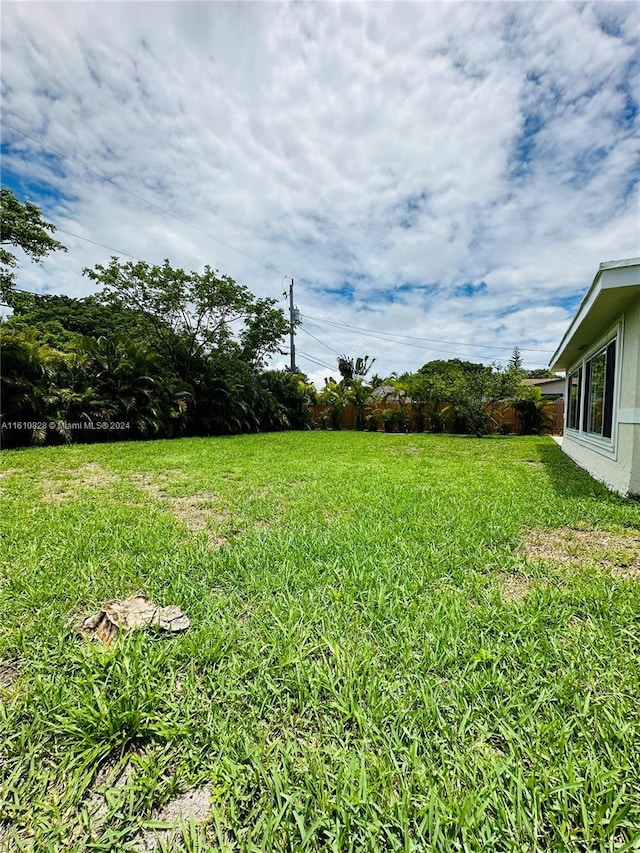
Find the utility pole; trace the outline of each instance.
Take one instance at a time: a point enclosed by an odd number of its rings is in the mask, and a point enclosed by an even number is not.
[[[293,295],[294,281],[292,277],[289,292],[290,329],[290,372],[293,373],[297,372],[295,354],[295,316],[297,312],[294,307]]]

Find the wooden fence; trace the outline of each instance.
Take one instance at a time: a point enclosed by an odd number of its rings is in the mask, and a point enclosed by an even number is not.
[[[312,416],[312,427],[318,429],[363,430],[397,432],[467,432],[463,419],[457,417],[452,406],[441,405],[435,413],[427,403],[423,408],[422,414],[410,405],[399,405],[395,403],[378,403],[374,406],[366,406],[360,410],[352,404],[347,404],[341,411],[332,411],[331,406],[327,404],[315,404],[311,406]],[[488,431],[494,434],[517,434],[521,432],[522,424],[520,413],[507,404],[492,407],[490,415]],[[562,435],[564,420],[564,399],[549,402],[547,409],[550,425],[547,432]]]

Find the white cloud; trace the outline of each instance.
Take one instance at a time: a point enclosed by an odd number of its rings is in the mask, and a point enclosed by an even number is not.
[[[335,352],[377,355],[380,374],[417,367],[429,358],[461,353],[479,359],[507,358],[511,345],[527,346],[526,362],[540,366],[554,349],[572,314],[569,300],[585,291],[600,261],[639,254],[638,179],[638,7],[631,4],[508,3],[340,4],[180,3],[7,3],[3,7],[4,174],[63,229],[154,262],[168,255],[176,265],[197,269],[209,262],[263,295],[280,296],[283,273],[297,278],[298,304],[306,315],[398,334],[457,342],[403,345],[323,325],[308,328]],[[62,234],[70,253],[51,257],[42,267],[21,267],[21,286],[79,295],[93,290],[80,269],[105,261],[111,252]],[[10,130],[13,125],[204,231],[280,270],[273,272]],[[317,360],[333,364],[336,354],[301,332],[298,346]],[[300,358],[312,375],[329,372]],[[466,282],[476,286],[474,296],[463,295]]]

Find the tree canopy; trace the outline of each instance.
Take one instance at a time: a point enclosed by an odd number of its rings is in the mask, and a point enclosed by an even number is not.
[[[46,295],[13,291],[7,297],[7,302],[12,309],[14,318],[23,325],[37,327],[42,335],[56,345],[77,335],[88,337],[113,336],[126,331],[130,334],[140,335],[146,327],[146,319],[140,312],[116,305],[106,305],[95,296],[89,296],[78,299],[63,295]]]
[[[364,379],[371,369],[376,360],[368,355],[361,357],[354,358],[343,355],[338,357],[338,369],[342,377],[343,383],[348,383],[357,379]]]
[[[288,330],[288,322],[274,299],[258,299],[243,285],[207,265],[202,273],[172,267],[167,258],[161,266],[143,262],[123,262],[113,256],[108,266],[98,264],[93,269],[85,268],[84,274],[104,287],[101,299],[104,303],[135,311],[145,318],[155,344],[182,378],[188,382],[197,361],[217,350],[236,350],[236,355],[254,367],[261,366],[268,356],[278,351],[281,341]]]
[[[0,325],[3,366],[1,396],[4,445],[172,436],[195,434],[204,435],[304,427],[308,423],[310,391],[303,378],[261,371],[265,360],[278,349],[289,325],[273,299],[259,299],[245,287],[207,266],[201,274],[172,268],[168,260],[158,267],[144,263],[121,263],[115,256],[108,265],[85,271],[89,277],[105,286],[97,295],[78,299],[62,296],[41,296],[12,290],[7,297],[14,315]],[[121,431],[94,431],[94,422],[125,424]]]
[[[56,231],[56,226],[42,218],[40,208],[29,202],[21,203],[10,189],[3,187],[0,191],[0,282],[0,293],[6,295],[15,285],[15,273],[12,269],[18,267],[18,261],[15,255],[5,247],[10,246],[19,248],[33,261],[38,263],[51,252],[57,250],[66,251],[66,247],[51,235]]]
[[[0,324],[2,356],[1,397],[2,440],[5,447],[31,443],[216,434],[308,427],[311,401],[327,403],[331,425],[339,429],[341,413],[349,403],[355,408],[355,427],[375,429],[378,417],[384,417],[385,427],[408,428],[410,413],[419,430],[448,428],[482,435],[497,403],[510,400],[519,412],[524,430],[535,431],[544,428],[543,408],[533,389],[522,388],[522,359],[516,347],[506,368],[455,359],[429,361],[413,374],[368,377],[375,360],[369,356],[337,358],[341,380],[328,379],[319,395],[303,375],[263,368],[271,356],[279,352],[290,325],[275,299],[257,297],[245,286],[208,265],[200,272],[173,267],[167,258],[161,265],[121,260],[114,255],[108,263],[84,269],[85,276],[103,287],[96,295],[78,298],[23,293],[13,287],[16,258],[5,246],[19,247],[36,263],[53,250],[65,248],[51,235],[56,230],[33,204],[19,202],[10,190],[2,189],[2,282],[13,316]],[[102,433],[92,432],[95,420],[108,424]],[[113,433],[112,421],[125,423],[124,433]],[[15,431],[9,424],[25,424]]]

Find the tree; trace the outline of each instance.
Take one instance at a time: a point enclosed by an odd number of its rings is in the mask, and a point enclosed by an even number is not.
[[[332,428],[336,430],[340,430],[340,417],[348,401],[346,388],[344,384],[336,382],[332,377],[325,378],[325,385],[318,394],[318,402],[324,404],[328,405]]]
[[[13,246],[19,248],[36,263],[40,263],[44,257],[54,250],[67,251],[65,246],[50,235],[56,231],[55,226],[42,218],[40,208],[29,202],[21,203],[10,189],[3,187],[0,191],[0,262],[2,266],[0,272],[0,295],[5,296],[12,290],[15,283],[15,273],[10,270],[18,266],[18,259],[4,246]]]
[[[53,398],[52,387],[66,357],[64,353],[43,343],[36,329],[14,329],[4,322],[0,322],[0,342],[2,369],[0,376],[0,397],[2,409],[0,417],[4,426],[2,430],[2,445],[7,446],[18,446],[22,444],[44,444],[47,439],[47,431],[39,425],[51,419]],[[14,429],[7,426],[11,421],[24,425]]]
[[[504,370],[501,366],[494,364],[472,373],[460,374],[451,389],[450,401],[454,403],[456,414],[465,422],[468,431],[481,438],[486,432],[498,404],[512,397],[516,391],[520,381],[518,372],[510,369]]]
[[[465,361],[455,358],[456,359],[443,360],[439,359],[428,362],[419,369],[418,373],[429,376],[437,375],[444,378],[449,377],[456,377],[462,374],[474,374],[485,370],[486,366],[480,363]]]
[[[96,411],[99,417],[116,421],[125,421],[130,424],[128,437],[173,436],[183,431],[192,397],[189,387],[172,374],[157,352],[143,342],[125,333],[121,335],[80,338],[75,342],[73,352],[83,358],[85,377],[81,377],[81,387],[90,385],[97,399],[109,412],[108,419],[105,412]],[[84,413],[77,418],[68,413],[67,420],[82,420]],[[93,415],[88,419],[95,418],[96,409],[94,401]]]
[[[523,371],[523,378],[559,378],[557,374],[553,373],[552,371],[547,368],[537,368]]]
[[[364,430],[365,426],[365,407],[371,397],[372,388],[362,378],[354,378],[345,386],[347,390],[345,396],[346,401],[354,406],[355,414],[356,429],[360,430]]]
[[[278,352],[284,355],[284,350],[280,349],[279,342],[289,331],[289,324],[281,310],[274,308],[275,300],[267,298],[255,301],[251,315],[247,318],[240,342],[242,359],[248,364],[256,369],[263,367],[269,355]]]
[[[515,346],[512,351],[511,357],[510,357],[508,365],[510,369],[521,371],[523,367],[523,362],[521,354],[518,346]]]
[[[126,330],[128,334],[139,339],[144,335],[147,325],[146,317],[139,312],[113,305],[103,305],[94,295],[77,299],[62,295],[45,295],[13,291],[8,295],[7,302],[13,310],[13,316],[8,320],[9,324],[37,327],[43,338],[56,346],[66,342],[71,343],[76,335],[87,337],[116,336]]]
[[[533,435],[542,434],[545,430],[550,428],[552,422],[550,413],[551,403],[542,399],[540,388],[533,386],[518,389],[512,402],[513,408],[520,414],[520,434],[525,435]]]
[[[267,409],[261,418],[261,428],[267,428],[304,429],[308,428],[311,420],[311,413],[310,404],[318,397],[315,389],[304,374],[292,373],[287,370],[272,370],[262,372],[259,379],[260,385],[267,392],[272,401],[271,410]],[[278,413],[274,423],[273,415],[274,410]]]
[[[202,273],[174,269],[166,258],[163,265],[151,265],[145,262],[121,262],[114,256],[107,267],[98,264],[94,269],[85,268],[84,274],[105,286],[103,301],[139,312],[146,319],[150,333],[158,349],[164,354],[177,374],[188,382],[198,361],[215,351],[225,350],[241,361],[254,367],[262,363],[267,356],[278,351],[282,339],[288,330],[288,324],[281,309],[275,309],[276,299],[256,299],[246,287],[206,265]],[[239,324],[241,330],[234,336],[234,331]]]
[[[372,367],[376,358],[371,359],[368,355],[354,359],[342,354],[338,359],[338,368],[341,375],[343,384],[348,384],[352,380],[365,377]]]

